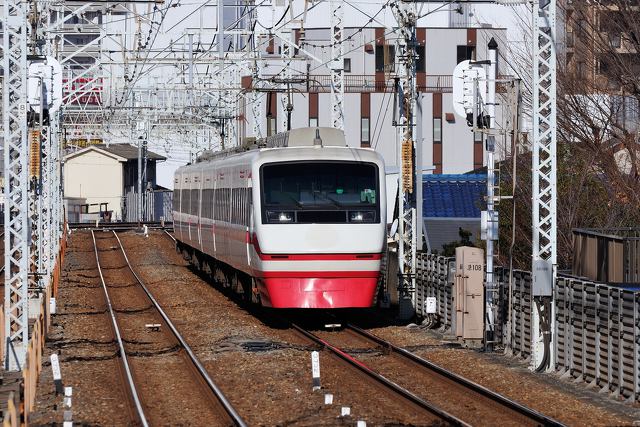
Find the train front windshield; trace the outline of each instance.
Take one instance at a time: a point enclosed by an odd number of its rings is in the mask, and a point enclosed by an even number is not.
[[[380,207],[378,177],[378,169],[375,164],[359,162],[288,162],[267,164],[263,165],[261,169],[262,195],[262,222],[272,224],[301,223],[380,223]]]

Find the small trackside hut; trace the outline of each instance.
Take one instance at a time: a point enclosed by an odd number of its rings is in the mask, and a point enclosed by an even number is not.
[[[302,128],[275,135],[251,145],[214,154],[205,154],[194,164],[182,167],[176,171],[174,183],[174,224],[177,249],[198,268],[256,303],[275,308],[329,308],[370,307],[373,303],[380,273],[381,258],[386,244],[386,203],[384,162],[374,150],[348,147],[343,132],[332,128]]]

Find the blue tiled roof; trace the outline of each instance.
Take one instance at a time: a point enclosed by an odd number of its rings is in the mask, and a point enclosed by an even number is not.
[[[430,174],[423,176],[423,217],[427,218],[440,217],[473,218],[480,218],[480,213],[485,207],[484,197],[486,193],[486,174],[464,174],[458,175]]]

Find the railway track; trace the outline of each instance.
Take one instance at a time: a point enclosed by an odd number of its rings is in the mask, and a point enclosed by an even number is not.
[[[282,324],[288,324],[299,334],[315,345],[321,346],[346,365],[366,376],[371,383],[376,385],[405,404],[409,403],[425,413],[427,422],[450,425],[551,426],[563,426],[560,422],[486,388],[463,377],[423,359],[418,356],[353,325],[347,324],[339,331],[314,333],[282,317]],[[165,230],[165,234],[175,241],[175,237]]]
[[[425,417],[424,420],[425,424],[430,425],[471,426],[470,424],[452,414],[445,411],[401,386],[391,381],[339,348],[330,344],[313,333],[295,324],[291,324],[292,328],[300,335],[308,340],[310,343],[318,345],[330,352],[330,354],[343,363],[348,368],[362,374],[369,382],[375,392],[382,390],[388,394],[391,399],[398,401],[402,404],[409,404],[423,412]]]
[[[297,325],[291,325],[296,331],[339,357],[385,386],[402,389],[403,394],[420,405],[427,405],[450,417],[441,419],[449,424],[482,426],[563,426],[559,422],[421,358],[355,326],[349,324],[339,331],[313,333]],[[353,348],[356,343],[364,343],[365,347]]]
[[[99,222],[96,226],[96,222],[88,222],[86,223],[68,223],[68,228],[73,230],[78,229],[105,230],[124,231],[133,230],[145,225],[150,229],[159,230],[173,229],[173,222],[165,222],[164,225],[160,222],[144,222],[140,223],[134,222]]]
[[[91,230],[98,270],[119,353],[132,424],[145,426],[154,425],[200,424],[204,425],[245,426],[246,424],[207,373],[204,367],[167,315],[133,269],[118,236],[114,231],[97,233]]]

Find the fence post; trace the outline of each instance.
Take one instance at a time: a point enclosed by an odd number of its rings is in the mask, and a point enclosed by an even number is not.
[[[570,326],[569,341],[568,345],[569,349],[569,368],[565,377],[570,377],[574,375],[575,369],[575,325],[575,308],[574,304],[575,298],[575,284],[573,280],[568,280],[569,292],[569,320]]]
[[[617,363],[618,375],[618,382],[616,391],[613,394],[616,399],[622,396],[624,381],[624,376],[623,353],[624,349],[623,336],[624,327],[622,319],[623,319],[623,294],[621,290],[617,290],[618,296],[618,315],[616,321],[617,321],[618,341]]]
[[[587,339],[586,316],[586,284],[583,282],[580,283],[581,291],[581,301],[582,306],[581,315],[581,360],[580,375],[576,377],[576,381],[585,381],[586,359],[586,355],[587,347],[586,343]]]
[[[602,387],[601,392],[607,391],[607,392],[611,391],[611,388],[613,380],[613,370],[612,366],[613,362],[613,338],[612,334],[613,320],[613,291],[612,287],[607,289],[608,301],[608,311],[607,342],[607,384],[606,388]]]
[[[595,285],[595,374],[594,379],[589,385],[589,387],[596,387],[600,382],[601,358],[601,326],[600,307],[601,303],[600,298],[600,290],[598,285]]]

